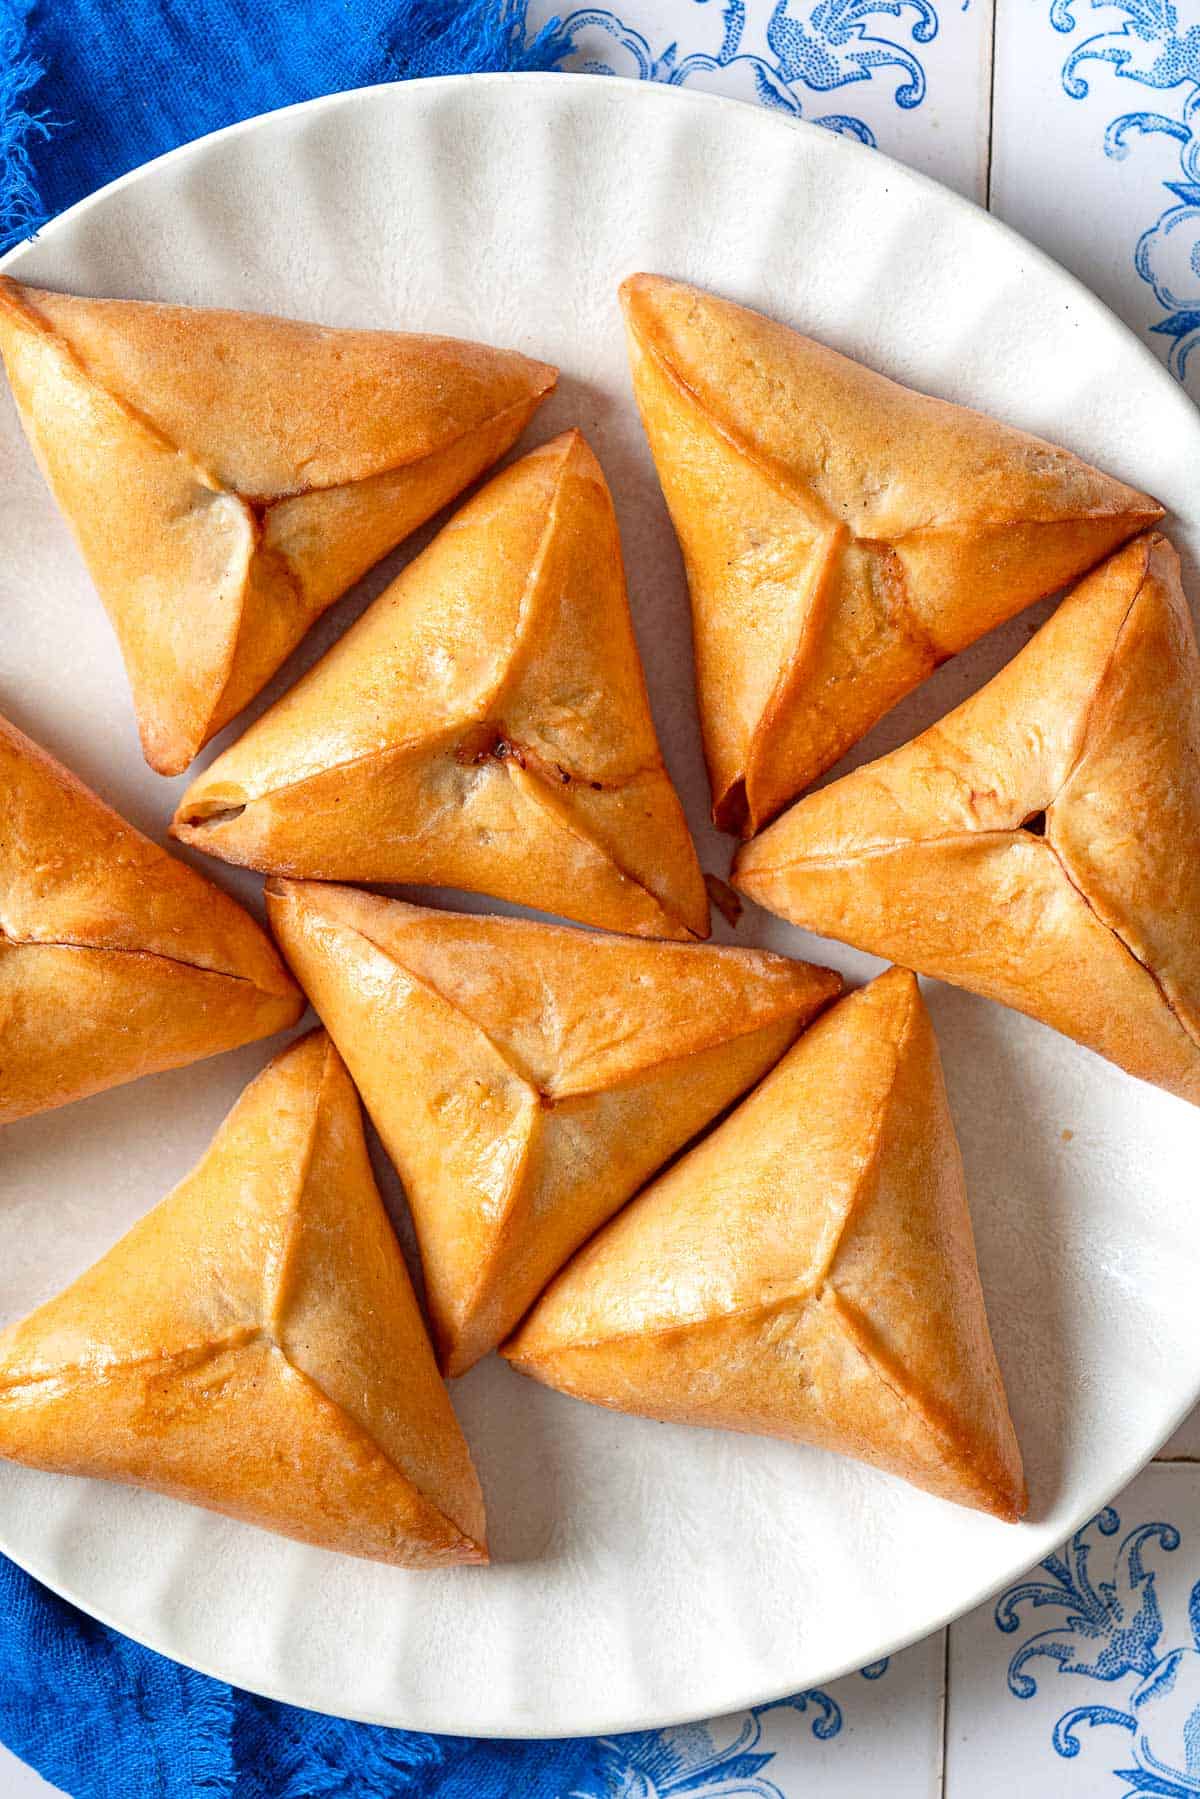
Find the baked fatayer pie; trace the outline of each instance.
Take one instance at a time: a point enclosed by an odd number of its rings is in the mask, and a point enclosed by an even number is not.
[[[0,1335],[0,1455],[40,1468],[145,1486],[324,1548],[414,1568],[488,1560],[480,1486],[429,1345],[405,1266],[371,1173],[355,1089],[327,1036],[316,1031],[285,1049],[245,1091],[193,1173],[72,1286]]]
[[[49,755],[0,718],[0,1125],[152,1073],[180,1066],[285,1029],[297,1021],[304,1002],[260,926],[232,899],[130,826]]]
[[[570,431],[508,468],[477,494],[311,671],[191,784],[178,809],[172,830],[181,841],[233,862],[296,878],[438,885],[479,891],[609,929],[682,939],[709,934],[706,892],[684,816],[659,752],[627,601],[616,517],[602,470],[581,435]]]
[[[1083,573],[1136,532],[1163,517],[1159,504],[1054,446],[978,413],[912,391],[757,313],[661,276],[635,275],[622,287],[635,393],[683,555],[691,594],[701,721],[718,826],[749,837],[816,778],[937,665],[1007,618]]]
[[[272,881],[267,887],[270,920],[281,947],[345,1061],[406,1190],[420,1246],[428,1303],[442,1367],[460,1375],[510,1332],[558,1268],[662,1163],[766,1071],[842,984],[832,972],[762,952],[587,934],[542,922],[435,911],[340,886]]]
[[[517,1369],[583,1400],[659,1419],[778,1436],[857,1457],[944,1498],[1015,1521],[1027,1506],[1021,1459],[987,1325],[959,1156],[932,1026],[912,974],[895,968],[827,1011],[730,1117],[639,1196],[565,1268],[503,1351]]]
[[[1200,1104],[1200,660],[1175,551],[1163,536],[1148,533],[1116,554],[1073,592],[1016,658],[985,687],[914,741],[803,800],[739,855],[733,878],[742,892],[793,922],[999,1000],[1052,1026],[1138,1076]]]
[[[337,330],[261,315],[64,295],[0,280],[0,349],[28,439],[79,546],[116,631],[131,685],[146,760],[162,774],[175,774],[259,692],[318,616],[384,554],[463,489],[510,447],[556,380],[554,369],[511,352],[447,338],[383,331]]]

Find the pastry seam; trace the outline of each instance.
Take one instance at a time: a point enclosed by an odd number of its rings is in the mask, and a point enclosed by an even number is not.
[[[805,1293],[793,1291],[770,1300],[758,1300],[700,1317],[663,1325],[649,1331],[635,1329],[607,1336],[573,1339],[559,1345],[549,1354],[606,1348],[629,1341],[655,1340],[702,1330],[736,1320],[751,1323],[760,1323],[792,1307],[804,1312],[828,1292],[841,1301],[833,1279],[833,1266],[840,1246],[871,1182],[878,1178],[883,1129],[894,1090],[899,1063],[912,1032],[915,1019],[915,1001],[911,990],[906,1000],[904,1018],[892,1040],[893,1074],[871,1123],[869,1151],[837,1234],[822,1267]],[[538,1359],[536,1355],[528,1359],[535,1366]]]
[[[962,518],[954,514],[922,520],[885,539],[862,537],[815,493],[765,452],[760,452],[710,406],[682,374],[668,354],[639,324],[631,326],[641,347],[672,383],[685,395],[714,430],[738,455],[750,463],[780,495],[804,508],[807,502],[824,513],[831,523],[843,525],[851,541],[898,546],[917,534],[971,530],[980,527],[1039,525],[1133,517],[1156,521],[1165,516],[1165,509],[1152,500],[1150,509],[1124,507],[1117,509],[1088,507],[1042,516],[1032,513]],[[946,410],[992,421],[990,414],[907,387],[872,369],[877,379]],[[1043,448],[1063,453],[1073,462],[1079,462],[1074,454],[1020,427],[1006,426]],[[840,360],[854,362],[835,351]],[[813,428],[820,432],[819,422],[813,420]],[[1134,527],[1128,537],[1138,534]]]
[[[770,864],[754,866],[749,870],[749,884],[762,877],[782,876],[796,869],[849,867],[856,863],[907,850],[939,849],[948,845],[984,842],[989,839],[1019,841],[1023,827],[991,827],[976,830],[970,828],[951,831],[935,836],[912,838],[895,838],[883,843],[867,845],[843,852],[809,856],[801,854]],[[735,867],[735,886],[740,884],[736,877],[741,872]],[[748,844],[742,854],[754,848],[753,844]]]
[[[164,447],[181,457],[213,491],[240,500],[252,511],[266,512],[278,503],[315,493],[332,492],[413,467],[449,450],[473,434],[533,404],[550,389],[542,388],[537,395],[509,404],[460,429],[434,445],[350,479],[325,483],[310,483],[263,496],[250,494],[224,484],[207,465],[178,443],[128,397],[104,384],[93,372],[68,335],[52,323],[23,294],[17,299],[9,290],[14,284],[0,277],[0,306],[18,319],[23,327],[61,351],[90,386],[110,399],[131,421],[148,432]]]
[[[324,765],[318,770],[248,795],[240,783],[244,797],[240,803],[242,810],[252,804],[275,799],[335,773],[410,753],[429,761],[450,748],[453,740],[463,729],[485,724],[487,713],[496,708],[512,676],[512,667],[527,633],[530,598],[546,556],[556,520],[564,468],[569,452],[563,454],[555,480],[554,495],[527,570],[517,608],[517,627],[507,661],[474,708],[485,716],[453,718],[439,732],[402,738],[381,748],[375,747]],[[181,817],[180,822],[194,830],[203,830],[218,815],[194,818]],[[306,675],[298,685],[308,684]]]
[[[189,816],[182,803],[176,820],[181,829],[206,835],[212,826],[224,824],[229,813],[239,817],[248,807],[276,801],[282,795],[291,794],[330,775],[376,762],[383,763],[406,754],[422,762],[434,762],[439,755],[453,754],[454,740],[478,721],[465,718],[445,727],[441,744],[428,738],[408,738],[381,750],[370,750],[236,801],[228,800],[216,812]],[[594,851],[623,880],[627,880],[648,898],[663,916],[687,929],[691,941],[700,941],[695,931],[663,900],[635,876],[622,867],[615,856],[584,828],[568,822],[544,805],[555,825],[568,831]],[[648,776],[666,777],[662,763],[640,766],[617,781],[594,781],[590,776],[567,769],[569,782],[618,795]],[[549,782],[522,765],[522,770],[537,791],[528,797],[541,803],[541,791],[552,796],[556,790]],[[239,855],[239,865],[275,872],[262,858],[243,861]],[[491,758],[507,775],[506,759]],[[494,687],[491,698],[497,697],[503,682]],[[202,795],[194,804],[204,804]]]
[[[27,1389],[67,1382],[78,1385],[98,1383],[158,1364],[164,1372],[183,1364],[195,1368],[225,1352],[236,1352],[260,1342],[272,1343],[269,1335],[262,1326],[247,1325],[236,1328],[222,1336],[183,1346],[165,1353],[160,1350],[99,1363],[79,1362],[60,1365],[43,1373],[31,1373],[9,1376],[0,1371],[0,1397],[18,1394]]]
[[[333,1412],[349,1433],[362,1442],[439,1518],[462,1540],[481,1550],[485,1546],[468,1533],[438,1504],[431,1499],[409,1472],[400,1467],[376,1437],[338,1403],[329,1396],[319,1382],[295,1365],[278,1344],[271,1343],[271,1347],[279,1354],[289,1372],[315,1394],[319,1400]]]
[[[333,1075],[337,1050],[326,1032],[320,1071],[315,1084],[304,1145],[298,1161],[297,1177],[290,1205],[285,1237],[271,1290],[263,1293],[263,1310],[271,1321],[272,1330],[263,1329],[264,1339],[280,1354],[290,1369],[314,1389],[318,1395],[368,1441],[427,1504],[463,1535],[467,1536],[408,1471],[402,1468],[368,1428],[327,1391],[320,1376],[311,1370],[299,1368],[279,1341],[286,1327],[289,1280],[296,1242],[301,1230],[300,1207],[311,1172],[327,1087]],[[357,1110],[360,1102],[347,1070],[346,1078],[352,1088],[352,1103]]]
[[[289,1273],[296,1241],[300,1231],[299,1209],[310,1175],[330,1063],[332,1041],[326,1032],[319,1074],[308,1102],[309,1110],[303,1146],[297,1160],[294,1183],[288,1205],[288,1213],[282,1246],[276,1261],[273,1280],[269,1285],[265,1280],[261,1298],[263,1313],[270,1321],[272,1330],[282,1336]],[[264,1275],[271,1269],[269,1257],[264,1268]]]
[[[288,1370],[315,1393],[353,1435],[368,1446],[438,1516],[464,1540],[483,1547],[423,1491],[410,1474],[400,1467],[367,1429],[324,1391],[322,1386],[294,1364],[266,1327],[258,1326],[244,1328],[199,1345],[185,1347],[165,1355],[160,1352],[115,1361],[99,1367],[83,1364],[73,1364],[39,1374],[7,1378],[0,1374],[0,1402],[58,1384],[85,1389],[157,1365],[163,1374],[201,1369],[223,1353],[238,1353],[261,1344],[278,1355]]]
[[[914,1418],[938,1446],[941,1464],[953,1472],[968,1474],[973,1484],[994,1500],[1003,1501],[1003,1511],[1010,1511],[1007,1494],[980,1468],[969,1439],[915,1390],[910,1389],[890,1367],[888,1361],[872,1348],[870,1322],[834,1287],[832,1293],[841,1322],[854,1348],[904,1411]]]
[[[139,957],[168,964],[174,967],[212,975],[216,978],[241,982],[270,997],[287,997],[287,988],[277,990],[263,987],[251,976],[146,948],[60,939],[42,939],[34,937],[14,937],[0,925],[0,947],[6,944],[15,949],[58,949],[108,955]]]
[[[1079,723],[1076,747],[1070,764],[1053,797],[1044,808],[1049,820],[1049,813],[1071,781],[1087,752],[1091,724],[1100,693],[1116,660],[1118,648],[1134,609],[1149,580],[1152,542],[1148,541],[1141,575],[1115,629],[1102,667],[1094,679]]]
[[[319,923],[363,939],[409,980],[441,1001],[455,1016],[480,1033],[515,1077],[550,1109],[568,1101],[593,1097],[627,1085],[648,1073],[668,1067],[723,1044],[739,1041],[787,1020],[799,1021],[805,1008],[783,1004],[747,1027],[712,1035],[682,1051],[638,1066],[620,1080],[555,1094],[542,1088],[514,1059],[514,1052],[498,1041],[489,1030],[439,988],[436,982],[412,970],[393,949],[386,947],[370,930],[331,916],[290,891],[282,894],[271,892],[270,897],[301,907]],[[835,989],[823,998],[816,997],[817,1012],[837,997]],[[691,946],[681,942],[674,947],[685,949]],[[735,946],[711,946],[716,949]]]
[[[1166,1009],[1183,1034],[1195,1048],[1200,1048],[1200,1037],[1187,1023],[1177,1009],[1155,969],[1138,955],[1119,930],[1104,919],[1087,893],[1074,879],[1062,857],[1052,844],[1048,842],[1046,847],[1054,858],[1065,880],[1093,918],[1135,965],[1147,975]]]
[[[754,898],[754,883],[761,877],[782,877],[794,869],[849,868],[860,862],[908,850],[937,850],[950,845],[983,843],[990,839],[998,843],[1018,843],[1029,834],[1018,827],[948,833],[942,836],[919,839],[903,839],[862,849],[843,855],[799,857],[762,869],[753,869],[744,887],[736,877],[734,884]],[[1191,1030],[1177,1010],[1154,968],[1137,955],[1120,931],[1103,918],[1086,892],[1073,878],[1064,860],[1047,835],[1041,839],[1045,853],[1050,854],[1063,878],[1104,932],[1151,981],[1164,1005],[1191,1043],[1200,1048],[1200,1036]]]
[[[448,1371],[463,1343],[470,1333],[488,1298],[497,1296],[494,1292],[497,1274],[518,1240],[518,1216],[523,1206],[527,1213],[530,1196],[528,1179],[535,1137],[543,1127],[539,1114],[535,1110],[524,1133],[519,1166],[514,1171],[502,1211],[497,1218],[474,1280],[447,1333],[450,1345],[440,1360]]]
[[[529,784],[524,796],[549,818],[550,823],[595,853],[616,875],[619,881],[626,882],[649,900],[662,919],[686,931],[691,942],[701,941],[698,935],[675,909],[623,865],[619,858],[585,827],[571,816],[568,808],[559,809],[552,804],[553,790],[535,774],[522,770],[528,776]],[[519,794],[523,784],[510,770],[507,776]],[[612,791],[624,791],[631,781]]]

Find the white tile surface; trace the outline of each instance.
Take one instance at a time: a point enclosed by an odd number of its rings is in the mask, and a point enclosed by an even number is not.
[[[0,1743],[0,1794],[3,1799],[44,1799],[60,1791],[44,1781],[31,1769],[13,1755]]]
[[[1148,1791],[1182,1799],[1200,1788],[1200,1608],[1188,1615],[1192,1594],[1200,1579],[1200,1467],[1155,1464],[1099,1519],[1079,1534],[1054,1566],[1043,1564],[1018,1588],[951,1627],[945,1799],[1120,1799],[1134,1791]]]
[[[1200,1407],[1197,1407],[1180,1428],[1164,1447],[1161,1453],[1164,1460],[1173,1460],[1188,1459],[1200,1463]]]
[[[942,1709],[945,1635],[941,1633],[864,1674],[854,1674],[821,1690],[707,1723],[612,1739],[604,1778],[584,1782],[588,1799],[664,1799],[676,1793],[702,1799],[795,1799],[816,1794],[822,1799],[857,1799],[886,1791],[890,1799],[935,1799],[941,1790]]]
[[[1140,333],[1159,355],[1186,369],[1191,392],[1200,396],[1200,355],[1187,367],[1190,345],[1200,338],[1200,295],[1200,189],[1187,190],[1200,176],[1200,64],[1196,57],[1197,9],[1193,0],[1171,5],[1129,0],[1110,5],[1084,0],[997,0],[991,180],[991,209],[1074,271]],[[1174,318],[1179,337],[1153,329]]]

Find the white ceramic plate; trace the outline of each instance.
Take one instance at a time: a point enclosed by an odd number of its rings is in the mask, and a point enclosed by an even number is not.
[[[492,1357],[454,1389],[487,1492],[495,1566],[415,1576],[305,1548],[151,1495],[0,1469],[0,1548],[81,1606],[170,1655],[246,1687],[345,1715],[443,1731],[519,1735],[621,1730],[714,1713],[821,1682],[941,1625],[1039,1559],[1130,1478],[1198,1397],[1197,1113],[988,1002],[936,985],[929,990],[967,1170],[991,1319],[1028,1467],[1032,1512],[1018,1529],[947,1505],[848,1461],[786,1445],[619,1418],[540,1389]],[[23,278],[93,292],[272,310],[337,324],[438,329],[512,345],[561,364],[563,382],[527,442],[579,423],[597,448],[615,492],[658,724],[709,869],[726,872],[729,845],[707,830],[679,562],[630,397],[614,288],[633,269],[668,271],[761,306],[923,388],[981,406],[1060,441],[1163,498],[1190,569],[1199,550],[1200,418],[1144,348],[1093,298],[1036,252],[960,199],[845,141],[731,102],[595,77],[454,78],[350,94],[256,120],[156,162],[76,208],[6,263]],[[28,1121],[5,1132],[0,1170],[0,1319],[25,1311],[89,1263],[188,1169],[268,1047],[261,1046]],[[178,790],[143,766],[111,633],[3,400],[0,421],[0,706],[151,833],[162,833]],[[873,735],[874,751],[906,738],[998,667],[1028,636],[1028,616],[950,665]],[[874,964],[748,913],[737,938],[826,959],[860,979]],[[362,595],[327,618],[297,661],[342,628]]]

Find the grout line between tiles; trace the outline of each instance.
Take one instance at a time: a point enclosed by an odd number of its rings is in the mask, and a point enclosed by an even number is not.
[[[1185,1465],[1200,1466],[1200,1454],[1185,1454],[1175,1455],[1161,1455],[1154,1457],[1151,1465],[1163,1465],[1170,1466]]]
[[[943,1799],[946,1793],[950,1696],[950,1643],[951,1627],[947,1626],[943,1633],[943,1663],[938,1762],[935,1792]]]
[[[984,177],[984,204],[987,209],[991,209],[992,176],[996,114],[995,100],[996,92],[996,53],[998,14],[1002,0],[991,0],[990,33],[986,76],[988,117],[987,148]]]

